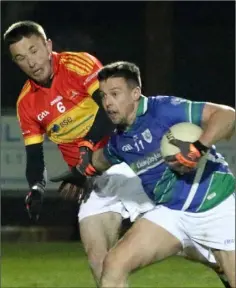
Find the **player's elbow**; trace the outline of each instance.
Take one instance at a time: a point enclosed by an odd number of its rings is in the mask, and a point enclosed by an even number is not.
[[[231,107],[228,108],[230,108],[227,112],[229,124],[231,128],[225,138],[226,140],[230,140],[233,135],[234,135],[235,131],[235,109],[231,108]]]
[[[206,103],[206,104],[203,110],[203,114],[202,121],[204,124],[208,124],[208,122],[212,121],[212,119],[216,120],[217,121],[221,121],[224,119],[228,122],[234,123],[235,119],[235,109],[231,107],[226,105],[222,105],[213,103]]]
[[[216,117],[220,119],[218,120],[225,120],[223,121],[227,124],[228,123],[233,129],[235,125],[235,109],[229,106],[223,105],[219,105],[219,107],[216,111],[215,113],[219,113],[217,114],[220,116]]]
[[[224,114],[228,115],[229,118],[233,120],[231,121],[235,121],[235,109],[232,107],[225,105],[220,105],[219,110],[220,111],[223,113],[226,113]]]
[[[227,109],[227,112],[232,120],[232,121],[235,125],[235,109],[231,107],[227,107],[230,109]]]
[[[225,132],[226,134],[224,138],[227,140],[229,140],[231,138],[235,131],[235,109],[229,106],[223,105],[218,105],[218,106],[215,111],[212,115],[211,117],[214,122],[217,126],[217,123],[223,123],[222,129],[226,128],[225,129]]]

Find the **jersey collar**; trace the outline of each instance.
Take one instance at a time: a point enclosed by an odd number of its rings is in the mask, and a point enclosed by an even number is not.
[[[142,95],[141,94],[139,101],[138,108],[136,114],[136,118],[134,122],[131,126],[128,126],[125,130],[124,128],[123,132],[128,132],[133,126],[136,122],[138,117],[139,117],[146,113],[146,112],[148,108],[148,98],[146,96]]]
[[[54,52],[52,52],[52,56],[53,70],[54,75],[58,73],[59,63],[60,58],[58,53]],[[31,86],[32,90],[35,91],[38,89],[41,89],[45,87],[41,86],[33,81],[32,79],[29,79]]]
[[[138,108],[136,114],[137,118],[138,117],[146,113],[148,105],[148,98],[143,95],[142,94],[139,100]]]

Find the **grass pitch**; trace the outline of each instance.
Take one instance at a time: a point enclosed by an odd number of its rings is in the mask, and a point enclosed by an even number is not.
[[[31,288],[72,287],[96,287],[89,269],[86,257],[81,244],[73,242],[69,243],[20,243],[8,244],[2,243],[1,287],[6,288],[22,287],[23,288]],[[213,271],[198,263],[194,263],[186,260],[181,257],[176,256],[150,266],[133,273],[129,279],[130,287],[199,287],[213,287],[211,288],[223,287],[220,281]]]

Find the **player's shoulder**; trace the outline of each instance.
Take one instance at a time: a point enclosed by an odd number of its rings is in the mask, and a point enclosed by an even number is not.
[[[60,57],[59,64],[63,66],[68,72],[73,74],[74,75],[81,77],[90,75],[94,70],[94,67],[100,67],[102,66],[100,62],[95,57],[90,54],[86,52],[62,52],[61,54],[60,52]]]
[[[148,98],[148,102],[149,108],[155,107],[155,109],[159,107],[162,108],[167,105],[177,105],[188,101],[189,100],[180,97],[165,95],[158,95],[156,96],[149,96]]]
[[[95,64],[93,63],[99,62],[99,61],[96,57],[92,55],[87,52],[75,52],[65,51],[67,52],[62,52],[59,54],[60,58],[60,63],[66,64],[70,63],[74,63],[74,65],[76,61],[79,65],[79,63],[93,66]]]
[[[31,84],[29,80],[27,80],[24,85],[20,92],[20,93],[17,100],[17,107],[19,107],[19,105],[23,103],[28,102],[30,98],[28,96],[32,93]]]

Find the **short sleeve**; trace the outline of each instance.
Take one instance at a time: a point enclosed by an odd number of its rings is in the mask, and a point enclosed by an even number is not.
[[[20,126],[24,140],[25,146],[33,144],[42,143],[44,139],[44,132],[37,121],[34,120],[29,113],[31,110],[24,105],[24,99],[22,99],[17,105],[17,116]]]
[[[151,101],[152,109],[154,109],[159,117],[168,119],[169,124],[172,125],[183,122],[189,122],[199,126],[201,126],[202,115],[204,106],[205,106],[205,102],[201,102],[191,101],[186,99],[173,96],[159,96],[155,97],[151,97],[153,98]]]

